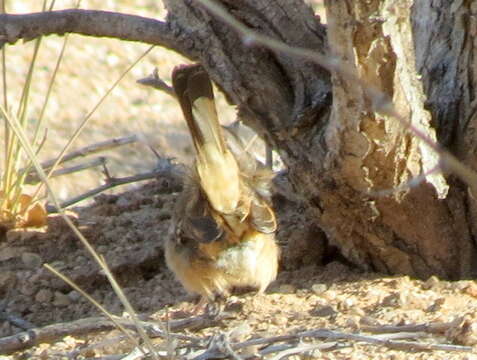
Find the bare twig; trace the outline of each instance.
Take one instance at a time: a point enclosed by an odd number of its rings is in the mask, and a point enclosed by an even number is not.
[[[52,343],[57,341],[66,336],[76,336],[111,330],[116,328],[113,322],[103,317],[91,317],[64,323],[59,323],[50,325],[40,328],[36,328],[7,337],[0,338],[0,353],[5,354],[32,347],[40,343]],[[199,329],[214,326],[220,322],[221,318],[213,319],[209,317],[195,317],[184,320],[171,321],[170,326],[172,331],[178,331],[186,328],[193,329]],[[140,321],[147,333],[151,338],[158,337],[166,338],[168,336],[196,344],[200,344],[202,340],[196,337],[173,333],[167,334],[161,330],[158,324],[150,322]],[[136,326],[132,320],[115,317],[115,320],[125,328],[136,331]]]
[[[45,35],[56,34],[74,33],[97,37],[112,37],[130,41],[136,41],[165,47],[177,51],[177,39],[165,22],[150,18],[113,12],[78,9],[63,10],[20,15],[8,14],[0,14],[0,49],[6,43],[14,43],[20,39],[29,40]]]
[[[102,166],[103,170],[103,174],[104,174],[106,178],[106,182],[109,183],[107,182],[113,181],[113,177],[112,177],[106,164],[104,163]]]
[[[8,311],[3,310],[1,311],[0,312],[0,319],[3,319],[7,321],[17,327],[23,330],[28,330],[35,327],[33,324],[17,315],[6,312]]]
[[[147,86],[153,87],[153,88],[164,92],[172,97],[176,98],[175,90],[159,77],[157,68],[155,68],[152,73],[148,76],[142,79],[137,80],[137,83]]]
[[[58,163],[58,165],[81,157],[85,157],[92,154],[108,150],[131,143],[137,142],[139,138],[135,133],[124,137],[118,137],[101,142],[89,145],[69,153],[62,157]],[[102,157],[103,161],[98,159],[75,166],[54,171],[50,176],[51,177],[59,176],[83,170],[84,169],[101,165],[104,161],[105,157]],[[28,174],[26,179],[26,183],[31,184],[37,184],[40,180],[36,171],[30,166],[20,170],[20,174],[27,170]],[[45,161],[41,165],[46,172],[50,170],[57,160],[56,158]]]
[[[421,324],[398,327],[382,327],[370,328],[369,330],[388,332],[392,328],[400,332],[375,335],[367,335],[323,329],[310,330],[292,334],[249,340],[237,343],[232,342],[220,335],[212,338],[208,341],[204,338],[164,331],[156,322],[140,321],[149,337],[171,338],[188,342],[190,347],[203,348],[187,355],[186,359],[208,359],[215,356],[232,356],[235,360],[239,358],[238,350],[256,346],[261,346],[284,342],[284,346],[269,346],[259,351],[259,356],[283,351],[282,356],[286,354],[295,354],[313,350],[330,350],[336,347],[336,342],[329,342],[317,344],[297,344],[292,342],[298,342],[305,338],[357,341],[407,351],[433,351],[437,350],[466,352],[472,351],[472,347],[447,344],[424,343],[413,341],[397,341],[401,339],[417,338],[427,335],[421,331],[434,332],[440,332],[454,325],[454,322]],[[115,325],[108,319],[101,317],[93,317],[66,323],[61,323],[35,329],[0,339],[0,348],[3,353],[9,353],[30,347],[42,342],[50,343],[57,341],[66,335],[75,336],[114,329]],[[171,331],[177,332],[185,329],[194,330],[202,329],[217,325],[224,317],[212,318],[205,316],[176,320],[172,320],[169,324]],[[115,320],[127,329],[136,330],[136,326],[132,320],[115,317]],[[204,348],[209,343],[208,348]]]
[[[422,351],[436,350],[451,351],[472,351],[472,347],[446,344],[435,344],[406,341],[396,341],[395,339],[418,336],[418,333],[406,334],[408,333],[396,333],[384,335],[376,335],[374,336],[341,332],[325,329],[316,329],[318,330],[305,331],[294,334],[249,340],[244,342],[231,345],[235,350],[252,346],[268,344],[277,342],[294,341],[304,338],[322,338],[338,340],[343,340],[358,341],[378,345],[382,345],[390,348],[411,351],[419,350]]]
[[[151,171],[121,178],[109,177],[106,179],[106,183],[96,188],[86,192],[80,195],[61,203],[61,208],[66,208],[75,204],[81,201],[94,196],[103,192],[109,189],[122,185],[151,179],[161,176],[175,179],[180,180],[180,172],[175,170],[173,165],[171,163],[170,167],[164,168],[158,168]],[[46,210],[50,213],[57,212],[56,206],[48,205]]]
[[[138,141],[138,137],[135,133],[124,137],[119,137],[100,142],[83,147],[77,150],[71,152],[63,156],[58,165],[66,162],[70,161],[79,157],[85,157],[94,153],[101,152]],[[57,160],[56,158],[44,162],[40,165],[46,170],[52,167]]]
[[[40,328],[33,329],[0,339],[0,352],[3,354],[7,354],[34,346],[40,343],[51,343],[57,341],[67,335],[76,335],[76,336],[93,332],[110,330],[115,327],[110,321],[103,318],[93,318],[96,320],[92,322],[92,318],[73,321],[68,323],[62,323],[50,325]]]
[[[52,173],[51,177],[56,177],[65,175],[77,172],[95,167],[100,166],[105,164],[107,160],[106,157],[101,156],[74,166],[69,167],[56,170]],[[26,178],[25,183],[30,184],[36,184],[42,180],[34,173],[32,173]]]
[[[375,333],[382,333],[405,332],[415,332],[438,333],[443,333],[450,329],[455,327],[462,323],[462,317],[458,317],[452,321],[448,322],[422,323],[423,324],[394,325],[370,326],[361,326],[361,330],[368,332]]]
[[[233,349],[227,334],[221,332],[210,339],[209,345],[207,350],[203,351],[199,354],[191,354],[188,358],[196,360],[203,360],[221,358],[225,357],[229,357],[234,360],[242,360],[241,356],[234,351],[236,350]]]

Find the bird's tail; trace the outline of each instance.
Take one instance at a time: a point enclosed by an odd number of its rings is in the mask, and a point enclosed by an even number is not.
[[[215,210],[225,214],[230,214],[237,208],[240,197],[240,174],[236,159],[227,149],[221,127],[218,120],[211,81],[201,65],[186,65],[175,68],[172,75],[173,86],[180,104],[190,132],[197,155],[196,166],[201,186],[211,205]]]

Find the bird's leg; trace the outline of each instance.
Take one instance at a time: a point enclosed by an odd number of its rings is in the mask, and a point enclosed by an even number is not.
[[[229,294],[228,293],[226,294],[218,295],[217,294],[213,300],[207,302],[207,304],[205,308],[205,315],[210,317],[212,318],[216,318],[223,313],[224,310],[226,305],[227,299],[227,298]]]
[[[199,301],[194,307],[192,311],[192,314],[196,316],[202,311],[204,310],[205,312],[207,311],[207,307],[209,302],[207,298],[203,296],[201,296]]]

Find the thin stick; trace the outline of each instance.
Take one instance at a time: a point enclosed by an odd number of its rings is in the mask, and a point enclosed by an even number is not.
[[[107,161],[107,157],[97,157],[85,162],[78,164],[78,165],[60,169],[54,171],[51,176],[52,178],[65,175],[70,174],[84,170],[104,165]],[[31,174],[26,177],[25,182],[27,184],[36,184],[42,180],[35,174]]]
[[[174,98],[176,98],[176,95],[174,89],[162,80],[158,75],[158,70],[156,67],[149,76],[142,79],[137,80],[137,84],[138,83],[145,86],[149,86],[161,91],[162,91]]]
[[[469,352],[473,350],[473,348],[469,346],[464,346],[445,344],[439,344],[421,343],[409,341],[401,341],[391,340],[393,339],[405,337],[406,339],[410,335],[401,333],[384,335],[378,335],[374,336],[341,332],[325,329],[318,329],[316,330],[305,331],[295,334],[285,335],[259,339],[255,339],[232,345],[233,349],[237,349],[244,348],[256,345],[270,344],[271,343],[298,340],[305,337],[314,338],[322,338],[338,340],[346,340],[359,341],[378,345],[382,345],[393,349],[429,351],[430,350],[457,351]]]
[[[66,336],[79,336],[85,334],[90,334],[102,331],[108,331],[116,328],[115,322],[127,329],[137,331],[136,324],[131,320],[113,316],[112,319],[101,317],[91,317],[63,323],[58,323],[39,328],[35,328],[8,337],[0,338],[0,350],[2,354],[7,354],[34,346],[40,343],[53,343],[61,339]],[[197,330],[217,325],[222,319],[221,318],[213,319],[206,317],[193,317],[188,319],[176,320],[171,320],[170,325],[171,331],[179,331],[187,328]],[[169,337],[187,341],[193,344],[200,344],[203,342],[200,338],[188,335],[172,333],[167,334],[157,323],[142,321],[138,321],[151,338],[160,337],[166,339]]]
[[[138,137],[135,133],[124,137],[119,137],[92,144],[71,152],[65,155],[58,161],[59,158],[51,159],[40,164],[44,170],[51,168],[57,161],[57,165],[70,161],[79,157],[85,157],[94,153],[101,152],[138,141]]]
[[[361,330],[368,332],[377,333],[407,332],[415,332],[438,333],[443,333],[452,328],[454,328],[459,325],[462,321],[462,317],[455,317],[457,318],[449,322],[422,323],[420,324],[394,325],[370,326],[361,326]]]
[[[175,176],[174,170],[170,169],[156,169],[149,172],[137,174],[136,175],[119,178],[112,177],[108,178],[106,183],[96,188],[86,192],[78,196],[72,198],[65,201],[60,204],[61,208],[66,208],[86,199],[92,197],[105,191],[121,185],[147,180],[155,178],[159,176]],[[55,206],[48,205],[46,210],[50,213],[54,213],[59,211]]]
[[[1,312],[0,310],[0,319],[6,320],[7,321],[17,327],[23,330],[28,330],[35,327],[33,324],[26,320],[16,315],[8,313],[7,312],[6,310],[2,310]]]

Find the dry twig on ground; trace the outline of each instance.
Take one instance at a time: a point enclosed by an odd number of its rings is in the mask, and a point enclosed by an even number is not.
[[[172,333],[166,333],[154,322],[140,321],[150,338],[160,337],[165,339],[169,338],[186,342],[185,347],[192,351],[185,357],[190,360],[231,357],[235,359],[240,358],[240,351],[248,348],[261,347],[256,353],[261,356],[273,353],[278,353],[278,357],[307,352],[314,350],[332,350],[336,348],[338,340],[349,342],[361,342],[403,351],[444,351],[471,352],[473,347],[448,344],[432,343],[412,341],[401,341],[405,339],[414,339],[428,336],[423,332],[427,329],[435,330],[457,324],[456,322],[440,323],[418,324],[392,327],[397,331],[389,333],[390,327],[377,327],[372,329],[376,332],[382,328],[382,334],[371,335],[359,333],[348,333],[340,331],[325,329],[314,329],[286,335],[252,339],[240,342],[233,342],[226,334],[222,333],[206,338],[175,333],[188,329],[198,330],[218,326],[227,314],[215,318],[201,316],[169,321],[169,328]],[[58,341],[66,336],[77,336],[115,329],[115,325],[108,319],[101,317],[92,317],[65,323],[60,323],[30,330],[11,336],[0,339],[0,346],[1,352],[7,354],[34,346],[40,343],[52,343]],[[117,318],[118,322],[128,330],[136,330],[136,325],[129,319]],[[303,339],[317,339],[334,340],[321,343],[304,343]],[[398,331],[401,329],[407,330],[414,329],[419,332]],[[272,345],[277,343],[284,343],[280,346]],[[345,343],[340,346],[352,346]],[[105,345],[100,343],[96,346]]]

